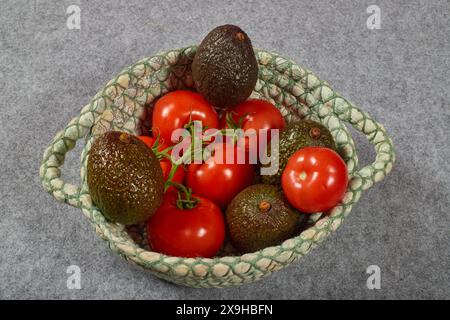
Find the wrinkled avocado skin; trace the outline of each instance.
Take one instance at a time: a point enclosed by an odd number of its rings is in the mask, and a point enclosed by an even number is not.
[[[226,211],[226,219],[231,242],[236,249],[243,253],[256,251],[267,247],[281,244],[284,241],[296,235],[306,220],[306,215],[301,213],[290,206],[284,197],[281,190],[275,186],[270,185],[256,184],[245,189],[235,197],[229,205]],[[259,207],[261,201],[266,201],[271,204],[271,208],[266,212],[262,212]]]
[[[273,175],[263,175],[261,178],[263,183],[276,185],[280,183],[282,173],[290,157],[298,150],[302,148],[314,146],[319,147],[326,147],[332,149],[337,152],[337,148],[334,140],[330,132],[326,127],[319,123],[314,121],[305,119],[298,122],[292,123],[285,128],[281,133],[278,147],[279,153],[279,167],[277,173]],[[315,139],[310,136],[310,130],[315,127],[319,128],[321,133],[320,137]]]
[[[256,84],[258,73],[258,66],[251,42],[247,34],[238,27],[233,25],[223,25],[212,30],[204,39],[201,43],[198,48],[192,64],[192,73],[195,85],[197,89],[205,98],[209,103],[218,108],[232,107],[245,100],[249,97]]]
[[[153,214],[162,202],[164,183],[162,170],[156,157],[152,150],[136,137],[122,132],[110,131],[97,138],[90,149],[87,167],[87,181],[89,192],[94,203],[108,220],[127,225],[143,222]]]

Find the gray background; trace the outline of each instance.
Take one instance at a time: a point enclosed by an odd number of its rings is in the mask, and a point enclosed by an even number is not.
[[[0,233],[0,298],[131,298],[135,299],[254,298],[306,299],[313,298],[448,298],[450,291],[449,219],[450,197],[449,105],[450,91],[450,5],[449,1],[275,1],[230,2],[172,1],[111,1],[103,3],[90,1],[2,1],[0,5],[0,164],[1,168]],[[210,29],[225,22],[240,25],[250,36],[255,46],[280,53],[307,67],[386,126],[396,146],[397,162],[391,175],[364,194],[342,227],[320,247],[298,262],[262,281],[236,288],[200,290],[180,287],[164,282],[129,264],[111,252],[78,210],[57,202],[43,191],[37,173],[43,151],[56,132],[64,127],[105,83],[121,70],[141,58],[168,49],[198,43]],[[69,155],[64,168],[64,179],[78,182],[80,146]],[[372,264],[380,266],[382,273],[382,290],[367,290],[365,269]],[[81,267],[82,273],[82,290],[66,289],[66,268],[73,263]],[[66,26],[66,7],[72,3],[79,4],[81,11],[81,30],[69,30]],[[381,9],[381,30],[368,30],[366,7],[376,3]],[[355,135],[362,164],[372,162],[374,153],[363,137]]]

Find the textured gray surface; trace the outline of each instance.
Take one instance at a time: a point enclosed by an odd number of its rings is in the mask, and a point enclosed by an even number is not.
[[[1,166],[0,235],[0,298],[132,298],[136,299],[233,298],[293,299],[326,298],[448,298],[450,291],[450,143],[448,126],[450,122],[450,3],[446,1],[329,1],[257,1],[237,3],[222,1],[201,5],[201,1],[157,1],[143,5],[137,1],[111,1],[107,3],[80,1],[4,1],[0,1],[0,162]],[[212,27],[226,23],[238,24],[249,34],[255,46],[280,53],[307,67],[386,126],[396,146],[397,162],[391,176],[365,193],[341,228],[322,245],[300,261],[262,281],[236,288],[199,290],[180,287],[159,280],[129,264],[111,252],[102,240],[98,238],[80,211],[54,201],[40,186],[38,168],[44,148],[53,137],[105,83],[121,70],[139,59],[157,52],[199,42]],[[372,264],[380,266],[382,274],[382,290],[367,290],[365,269]],[[78,182],[80,146],[68,156],[63,177]],[[74,3],[81,7],[81,30],[69,30],[66,26],[66,7]],[[68,290],[66,268],[72,264],[79,265],[82,271],[82,290]],[[366,8],[375,2],[381,9],[381,30],[368,30]],[[355,136],[362,164],[371,161],[374,154],[363,137]]]

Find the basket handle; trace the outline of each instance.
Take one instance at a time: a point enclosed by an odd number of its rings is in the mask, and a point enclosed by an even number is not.
[[[73,149],[76,145],[76,141],[86,136],[94,123],[96,113],[88,109],[91,105],[87,105],[82,110],[79,116],[72,119],[65,128],[56,135],[52,141],[49,147],[45,150],[39,173],[41,178],[43,187],[59,201],[67,203],[72,206],[79,208],[83,206],[83,199],[81,196],[81,188],[72,184],[65,182],[61,177],[61,167],[64,162],[66,153]]]
[[[391,171],[395,160],[395,154],[392,141],[388,135],[384,126],[375,120],[368,114],[357,107],[342,97],[336,96],[332,101],[334,113],[342,120],[349,123],[358,131],[364,134],[370,143],[374,146],[376,154],[375,161],[371,164],[360,169],[354,173],[351,182],[351,189],[367,190],[376,183],[384,179],[387,174]]]

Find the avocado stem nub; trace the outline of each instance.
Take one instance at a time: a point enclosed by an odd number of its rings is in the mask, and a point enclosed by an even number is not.
[[[321,134],[321,129],[317,127],[312,127],[310,130],[309,134],[311,138],[316,139],[320,138]]]
[[[127,133],[123,132],[122,132],[119,137],[120,141],[124,142],[125,143],[129,143],[130,141],[130,137]]]
[[[271,208],[271,204],[267,201],[264,200],[260,202],[259,207],[260,211],[263,213],[268,212]]]
[[[236,38],[240,41],[244,41],[245,39],[245,35],[241,32],[237,32],[236,34]]]

